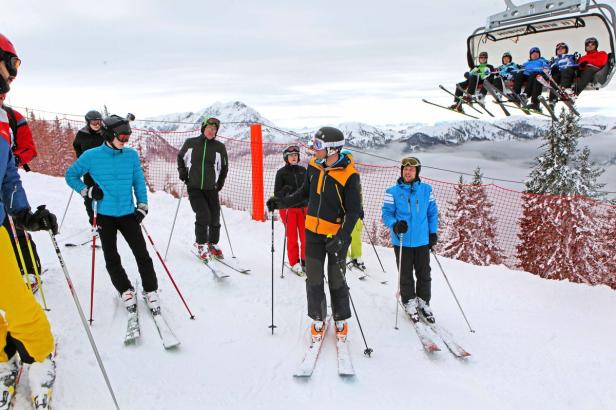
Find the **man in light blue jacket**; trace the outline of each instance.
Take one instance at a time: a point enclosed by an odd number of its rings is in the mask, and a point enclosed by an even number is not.
[[[400,298],[407,312],[413,321],[419,321],[419,311],[430,322],[434,323],[434,316],[429,306],[431,296],[430,255],[430,250],[437,243],[438,215],[437,204],[430,185],[420,180],[419,176],[421,168],[421,162],[415,157],[403,158],[401,165],[401,175],[396,184],[386,190],[382,210],[382,219],[385,225],[390,228],[392,241],[398,266],[402,257],[399,286]],[[415,284],[413,270],[418,280]],[[402,255],[400,255],[400,246],[402,240]]]
[[[82,195],[95,201],[97,206],[97,223],[107,269],[113,284],[121,296],[128,311],[133,312],[136,308],[135,291],[121,263],[117,248],[117,233],[120,232],[128,244],[135,257],[142,282],[145,300],[149,308],[154,309],[160,306],[157,293],[158,285],[152,261],[148,253],[144,237],[139,226],[148,212],[146,185],[138,154],[134,149],[124,147],[131,133],[129,120],[113,115],[103,120],[103,134],[105,141],[102,145],[84,152],[66,171],[65,178],[69,186]],[[95,185],[88,187],[81,178],[87,173],[92,177]],[[137,201],[136,208],[133,198],[133,194]]]

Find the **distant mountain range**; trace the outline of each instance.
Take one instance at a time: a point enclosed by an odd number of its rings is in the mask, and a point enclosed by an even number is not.
[[[469,120],[448,122],[432,125],[418,123],[402,124],[398,126],[388,126],[383,128],[359,122],[349,122],[336,125],[346,135],[348,146],[360,149],[369,149],[383,147],[392,142],[404,143],[407,151],[418,151],[438,146],[454,146],[470,141],[505,141],[534,139],[540,137],[550,123],[542,118],[526,116],[513,116],[492,121]],[[253,123],[262,123],[264,140],[272,142],[309,141],[316,130],[306,129],[298,131],[277,126],[254,109],[239,101],[223,103],[216,103],[197,112],[187,112],[162,115],[135,122],[135,128],[146,129],[154,133],[191,131],[198,130],[203,119],[213,116],[219,118],[222,123],[220,135],[238,139],[249,139],[249,125]],[[616,128],[616,118],[594,116],[582,119],[581,124],[586,135],[610,131]]]

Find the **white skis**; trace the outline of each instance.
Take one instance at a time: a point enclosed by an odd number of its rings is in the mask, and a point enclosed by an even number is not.
[[[149,309],[152,315],[162,342],[165,349],[170,349],[178,346],[180,342],[175,335],[171,329],[168,325],[161,312],[160,307],[153,309]]]
[[[315,342],[311,342],[306,353],[304,358],[298,367],[298,368],[294,374],[295,377],[310,377],[314,371],[321,347],[324,341],[324,337],[319,341]],[[331,316],[324,322],[324,336],[331,320]],[[310,329],[309,334],[310,336]]]

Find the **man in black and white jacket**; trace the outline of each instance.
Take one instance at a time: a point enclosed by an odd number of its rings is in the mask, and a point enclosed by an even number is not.
[[[228,159],[225,145],[216,139],[217,133],[220,127],[220,121],[215,118],[209,118],[202,122],[201,134],[197,137],[187,139],[178,154],[178,166],[179,178],[186,183],[190,204],[196,215],[195,228],[195,250],[200,258],[205,261],[209,260],[211,256],[222,259],[223,255],[218,245],[220,234],[220,212],[219,191],[223,188],[228,170]]]

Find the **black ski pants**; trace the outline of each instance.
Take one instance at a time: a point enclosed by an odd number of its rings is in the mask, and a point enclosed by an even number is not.
[[[578,76],[577,81],[575,89],[578,96],[583,91],[589,83],[591,83],[595,75],[600,69],[593,67],[587,67],[583,70],[578,70]]]
[[[431,297],[431,283],[430,250],[428,245],[416,247],[402,247],[402,262],[400,276],[400,291],[401,301],[405,304],[412,298],[419,297],[429,304]],[[400,246],[394,246],[397,266],[400,266]],[[413,270],[417,279],[416,285],[413,274]]]
[[[188,188],[188,195],[191,206],[196,215],[195,226],[195,232],[196,242],[200,244],[204,244],[208,243],[217,244],[220,238],[220,204],[218,191],[214,190],[203,190],[192,188]]]
[[[315,320],[325,320],[327,313],[327,303],[324,288],[324,265],[327,257],[327,273],[333,316],[334,320],[344,320],[351,317],[349,298],[349,289],[345,281],[346,265],[346,256],[348,248],[348,244],[338,254],[328,253],[325,248],[328,238],[324,235],[316,234],[306,229],[306,287],[308,306],[308,316]]]
[[[18,244],[15,241],[8,217],[7,215],[3,221],[3,225],[9,234],[10,239],[18,265],[23,276],[26,273],[35,274],[34,264],[28,248],[26,236],[27,233],[23,229],[16,228]],[[32,249],[32,253],[34,257],[34,262],[39,273],[42,273],[40,259],[37,250],[36,245],[33,240],[32,236],[30,236],[30,242]],[[20,249],[25,263],[25,271],[19,256],[17,245]]]
[[[465,73],[466,80],[457,84],[455,92],[456,97],[462,97],[464,90],[466,90],[469,94],[474,95],[476,91],[477,86],[484,83],[482,82],[485,81],[478,76],[468,73]],[[480,94],[486,95],[487,91],[488,90],[482,89]],[[455,103],[459,102],[459,98],[455,98]],[[490,82],[491,76],[486,79]]]
[[[516,74],[514,82],[514,93],[519,94],[521,93],[521,90],[524,83],[526,80],[525,93],[531,97],[531,104],[539,104],[538,98],[543,90],[543,85],[537,81],[536,76],[537,74],[525,75],[522,71]]]
[[[121,263],[121,258],[117,250],[117,233],[120,232],[128,244],[136,260],[144,291],[149,292],[157,290],[158,286],[157,280],[152,260],[149,255],[144,237],[139,224],[133,214],[120,217],[114,217],[99,214],[97,218],[97,224],[99,228],[99,233],[107,269],[112,282],[117,291],[121,294],[129,289],[134,289]]]

